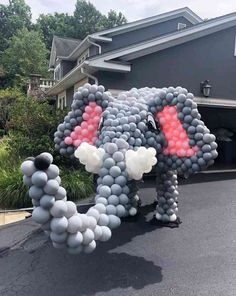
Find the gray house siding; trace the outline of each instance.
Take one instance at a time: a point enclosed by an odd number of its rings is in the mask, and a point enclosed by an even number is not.
[[[70,107],[72,103],[73,99],[74,91],[74,86],[71,87],[66,90],[66,97],[67,103],[67,107]]]
[[[129,89],[133,87],[139,87],[150,86],[162,87],[171,85],[176,86],[180,85],[185,87],[197,96],[202,96],[200,92],[200,82],[208,78],[212,86],[211,97],[236,99],[236,58],[234,54],[236,27],[233,27],[180,45],[130,61],[132,65],[132,71],[126,74],[102,72],[97,72],[96,76],[99,80],[99,83],[104,84],[107,88],[120,89]]]
[[[130,32],[123,33],[118,35],[112,36],[112,41],[111,43],[107,43],[101,44],[102,46],[102,53],[103,53],[114,50],[134,44],[147,40],[150,40],[159,36],[167,34],[178,30],[178,23],[185,23],[188,27],[192,26],[192,22],[191,24],[186,18],[182,17],[178,17],[171,20],[160,23],[142,28],[130,31]],[[92,56],[96,54],[98,54],[98,49],[96,47],[92,47],[90,51],[90,56]],[[110,37],[109,35],[106,36]]]
[[[76,62],[72,61],[68,61],[62,60],[61,63],[61,69],[62,77],[63,77],[76,66]]]

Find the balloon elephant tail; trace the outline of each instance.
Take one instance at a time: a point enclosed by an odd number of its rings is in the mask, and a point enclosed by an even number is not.
[[[32,199],[34,207],[32,217],[35,222],[39,223],[44,231],[50,238],[54,247],[59,249],[66,248],[70,254],[76,254],[81,252],[90,253],[96,249],[96,241],[108,241],[111,237],[111,229],[118,227],[121,223],[120,218],[114,215],[110,215],[106,214],[106,208],[104,204],[98,202],[88,210],[86,214],[78,214],[76,205],[71,201],[67,201],[66,190],[60,185],[61,181],[59,174],[59,168],[54,164],[52,155],[48,153],[43,153],[35,158],[29,158],[22,163],[21,170],[24,175],[23,180],[25,185],[29,186],[29,195]]]

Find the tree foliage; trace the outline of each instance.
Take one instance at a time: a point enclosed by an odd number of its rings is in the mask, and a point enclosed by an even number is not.
[[[24,96],[23,95],[18,89],[8,88],[4,90],[0,90],[0,129],[4,131],[4,135],[5,134],[8,132],[9,126],[9,112],[12,105],[18,99],[22,98]]]
[[[114,27],[119,26],[126,23],[127,21],[124,15],[120,12],[118,13],[113,10],[111,10],[108,12],[108,16],[105,18],[104,23],[104,28],[109,29]]]
[[[45,45],[39,33],[35,31],[29,31],[25,27],[17,32],[14,36],[10,38],[8,44],[8,48],[4,51],[3,56],[3,64],[4,68],[8,75],[19,75],[24,77],[28,77],[32,73],[37,73],[43,75],[47,73],[47,50]]]
[[[53,135],[56,130],[58,123],[62,121],[66,111],[64,110],[62,111],[54,108],[53,106],[49,105],[47,101],[43,102],[39,102],[39,100],[32,98],[17,99],[10,109],[10,125],[9,138],[8,142],[9,150],[14,154],[19,155],[24,158],[30,155],[35,156],[45,151],[47,151],[53,154],[55,153],[53,138]]]
[[[78,0],[75,7],[74,16],[74,25],[75,33],[74,31],[75,36],[80,36],[80,40],[84,38],[89,34],[102,30],[104,27],[105,16],[100,13],[95,7],[92,3],[88,2],[85,0]]]
[[[28,78],[29,74],[35,73],[44,75],[48,74],[47,69],[48,59],[53,37],[55,35],[62,37],[69,37],[79,39],[83,39],[89,34],[126,23],[126,19],[122,13],[118,13],[113,10],[109,11],[107,16],[101,13],[93,4],[86,0],[77,0],[73,15],[69,15],[65,13],[45,14],[41,14],[37,20],[36,25],[31,22],[31,11],[30,6],[26,5],[25,0],[10,0],[8,5],[0,4],[0,88],[25,84],[25,78]]]
[[[127,22],[126,18],[121,12],[117,13],[113,10],[109,11],[108,16],[104,15],[91,3],[85,0],[77,0],[75,7],[75,10],[73,15],[55,13],[54,15],[49,14],[45,15],[40,15],[38,19],[35,27],[42,32],[47,48],[50,49],[52,43],[53,35],[56,35],[62,37],[70,37],[78,39],[83,39],[89,34],[95,33],[95,32],[106,29],[121,25]]]
[[[24,0],[9,0],[9,5],[6,5],[0,4],[0,41],[1,39],[0,46],[0,52],[4,51],[7,47],[9,38],[15,35],[18,30],[23,28],[25,27],[29,29],[30,29],[31,25],[31,12],[30,7],[26,4]]]
[[[44,42],[49,50],[52,44],[53,35],[55,35],[67,37],[73,37],[74,35],[73,20],[72,16],[67,15],[69,14],[59,13],[55,13],[54,15],[50,14],[41,14],[37,20],[37,22],[35,26],[35,29],[42,32]]]

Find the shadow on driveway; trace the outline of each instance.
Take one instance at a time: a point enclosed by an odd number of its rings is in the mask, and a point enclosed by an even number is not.
[[[146,260],[145,258],[129,254],[125,252],[118,252],[113,250],[130,242],[137,236],[142,236],[149,232],[156,231],[158,228],[146,222],[145,215],[151,211],[152,205],[142,206],[142,214],[138,216],[137,221],[131,220],[122,224],[120,228],[114,232],[112,239],[105,243],[101,243],[93,254],[68,255],[65,251],[54,249],[46,239],[41,230],[34,232],[29,239],[15,249],[6,251],[1,255],[1,270],[5,270],[5,275],[1,276],[1,285],[0,294],[3,296],[16,295],[25,295],[30,292],[33,295],[93,295],[99,292],[106,292],[114,289],[131,287],[136,290],[141,289],[148,285],[159,283],[162,279],[161,267],[156,265],[151,261]]]

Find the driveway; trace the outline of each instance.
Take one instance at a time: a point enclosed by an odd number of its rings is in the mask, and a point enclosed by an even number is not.
[[[140,191],[140,195],[143,202],[141,213],[136,220],[131,220],[123,223],[121,227],[113,233],[113,237],[109,242],[101,243],[95,252],[89,255],[70,255],[63,251],[54,249],[31,219],[11,225],[0,227],[0,296],[7,296],[15,295],[72,296],[92,295],[101,296],[146,296],[212,296],[236,296],[236,187],[235,174],[221,175],[200,175],[191,177],[191,183],[187,181],[181,181],[179,205],[182,223],[179,228],[159,228],[146,221],[152,216],[147,214],[151,211],[150,202],[155,194],[153,181],[148,181]]]

